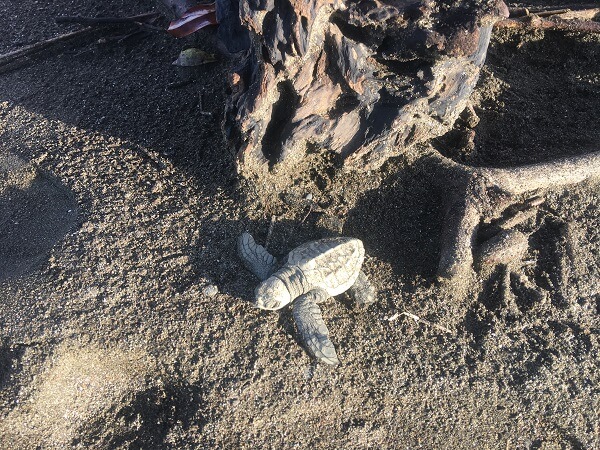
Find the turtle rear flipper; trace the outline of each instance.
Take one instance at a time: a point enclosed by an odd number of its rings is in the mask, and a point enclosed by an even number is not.
[[[353,286],[348,290],[348,294],[360,305],[368,305],[372,303],[376,300],[376,293],[375,289],[366,276],[362,270],[360,270],[359,274]]]
[[[238,238],[238,253],[243,262],[245,267],[262,281],[266,280],[268,278],[274,273],[277,266],[277,259],[269,253],[264,247],[256,243],[253,237],[249,233],[245,232]]]
[[[312,290],[307,293],[300,296],[293,302],[293,314],[301,341],[303,342],[309,353],[320,361],[329,365],[336,365],[340,363],[334,347],[329,338],[329,332],[323,320],[320,308],[317,303],[325,300],[330,296],[323,290]]]

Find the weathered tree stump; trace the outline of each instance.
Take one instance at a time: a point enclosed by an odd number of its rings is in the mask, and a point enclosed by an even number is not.
[[[239,20],[249,30],[251,44],[243,63],[231,76],[232,90],[224,126],[237,152],[238,168],[244,176],[261,178],[273,171],[278,179],[292,180],[310,164],[308,154],[316,152],[335,152],[346,169],[370,170],[378,167],[389,158],[406,152],[410,148],[447,132],[467,106],[485,58],[494,23],[508,16],[508,9],[501,0],[405,1],[379,0],[339,1],[333,0],[255,0],[240,3]],[[432,175],[443,183],[447,198],[447,212],[438,272],[441,278],[457,279],[467,275],[472,267],[479,224],[496,219],[509,207],[550,189],[577,183],[600,174],[600,152],[536,165],[504,169],[468,167],[437,154],[421,150],[423,160],[430,164]],[[230,15],[225,21],[239,19]],[[500,248],[507,254],[516,253]]]
[[[485,58],[493,24],[509,14],[506,6],[499,0],[412,1],[256,0],[240,3],[240,21],[250,31],[251,45],[243,64],[231,77],[232,93],[228,107],[226,129],[237,151],[239,170],[246,175],[261,174],[272,168],[280,173],[301,171],[307,152],[329,151],[339,154],[345,168],[368,170],[376,168],[390,157],[400,154],[409,147],[446,133],[466,106]]]

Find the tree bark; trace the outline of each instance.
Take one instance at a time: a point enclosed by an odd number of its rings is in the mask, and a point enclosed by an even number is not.
[[[412,1],[391,2],[381,1],[299,0],[254,0],[240,3],[239,17],[225,16],[224,22],[239,19],[249,32],[251,43],[241,66],[231,76],[232,94],[228,105],[225,130],[237,152],[238,168],[246,175],[260,175],[273,169],[278,173],[297,173],[303,168],[307,153],[330,151],[338,154],[346,168],[366,170],[377,168],[389,157],[400,154],[413,145],[443,134],[450,129],[467,104],[485,58],[493,24],[509,14],[506,5],[500,0]]]

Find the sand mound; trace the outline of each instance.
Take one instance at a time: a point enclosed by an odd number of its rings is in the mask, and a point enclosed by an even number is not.
[[[158,440],[164,438],[164,419],[160,415],[160,410],[165,409],[163,389],[155,383],[149,383],[152,366],[145,354],[127,351],[109,350],[94,347],[80,348],[61,347],[52,365],[34,382],[35,387],[27,399],[15,408],[0,427],[0,443],[2,448],[34,448],[61,448],[77,446],[96,448],[109,448],[132,445],[152,446]]]

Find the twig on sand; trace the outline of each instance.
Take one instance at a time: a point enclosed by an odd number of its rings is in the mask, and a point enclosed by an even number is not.
[[[391,322],[395,320],[401,316],[405,316],[413,319],[416,323],[420,322],[432,327],[450,334],[452,334],[451,330],[443,326],[433,323],[414,314],[410,313],[406,311],[402,311],[404,312],[394,314],[394,315],[386,319]]]
[[[28,56],[50,47],[56,44],[64,42],[74,38],[88,34],[96,29],[92,27],[87,27],[82,29],[67,33],[42,41],[38,42],[4,54],[0,54],[0,67],[10,64],[20,58]]]
[[[99,44],[104,44],[112,42],[122,43],[127,40],[137,36],[142,36],[146,34],[146,31],[142,29],[138,29],[138,30],[122,35],[109,36],[101,38],[98,41]]]
[[[199,111],[201,115],[212,116],[212,112],[204,110],[204,90],[203,90],[199,92]]]
[[[195,80],[192,78],[188,78],[188,79],[172,82],[166,85],[167,90],[168,89],[178,89],[186,86],[193,83]]]
[[[77,15],[78,16],[62,16],[56,17],[56,23],[63,24],[73,24],[73,23],[92,26],[95,25],[105,25],[128,24],[132,24],[136,25],[142,22],[159,17],[161,14],[154,12],[147,13],[126,17],[98,17],[96,18]]]
[[[520,11],[515,13],[516,17],[512,16],[509,18],[496,22],[495,28],[528,29],[536,29],[560,31],[594,33],[600,33],[600,22],[596,22],[591,19],[600,14],[600,8],[591,8],[589,9],[579,10],[563,9],[559,10],[541,11],[530,14],[529,10]]]
[[[0,67],[6,66],[20,59],[34,54],[52,46],[90,33],[96,30],[98,26],[107,26],[119,24],[126,24],[136,26],[154,31],[165,31],[163,28],[157,27],[148,22],[160,16],[160,14],[155,12],[152,12],[128,17],[101,17],[95,18],[79,16],[65,16],[56,18],[56,23],[61,23],[70,24],[74,23],[88,25],[84,28],[70,32],[42,41],[38,42],[4,54],[0,54]],[[124,36],[127,38],[138,32]]]
[[[79,24],[91,26],[112,26],[119,25],[136,26],[146,30],[157,32],[166,32],[166,29],[161,27],[156,26],[151,23],[161,15],[155,12],[146,13],[127,17],[100,17],[70,16],[60,16],[55,19],[57,24]]]
[[[301,223],[304,223],[307,219],[313,210],[313,204],[312,202],[309,204],[309,208],[307,212],[301,221]]]

